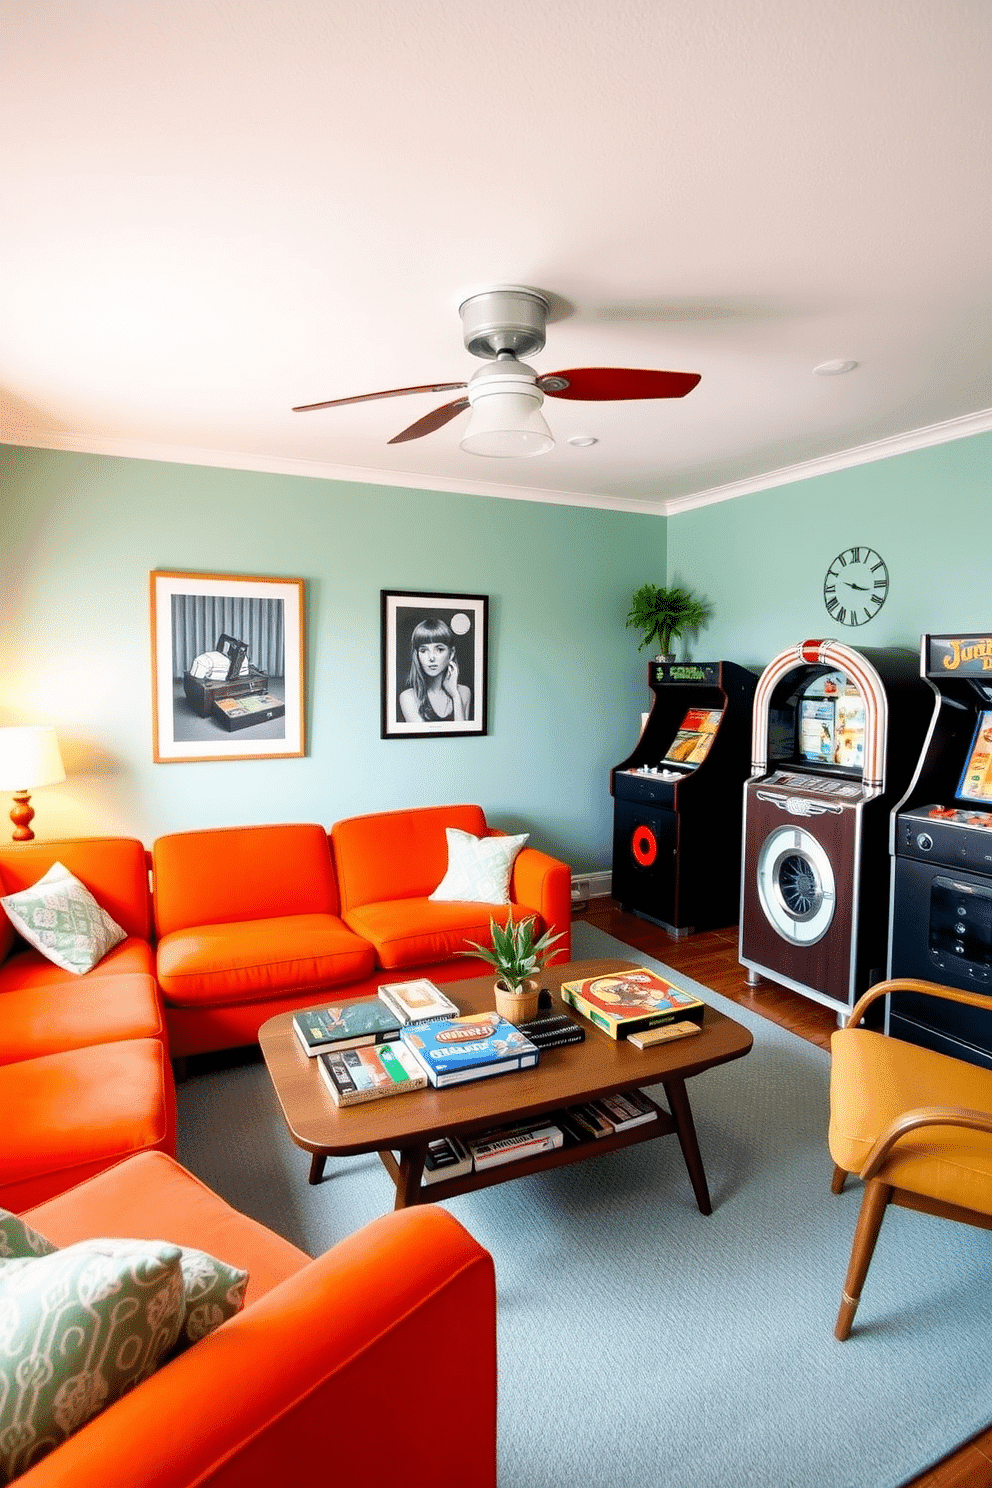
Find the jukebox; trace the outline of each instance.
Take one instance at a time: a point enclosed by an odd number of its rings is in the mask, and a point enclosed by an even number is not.
[[[891,1000],[889,1031],[908,1040],[992,1068],[992,634],[923,636],[919,667],[935,698],[931,723],[910,788],[894,810],[891,823],[892,891],[889,976],[914,977],[989,994],[989,1011],[903,994]]]
[[[748,770],[751,710],[757,679],[754,673],[732,662],[708,663],[649,663],[648,682],[653,695],[652,707],[633,753],[611,771],[610,789],[614,799],[612,895],[624,908],[656,922],[675,936],[734,923],[739,897],[739,796]]]
[[[844,1014],[863,991],[885,975],[888,917],[888,818],[893,805],[907,788],[929,719],[929,699],[913,651],[896,648],[856,651],[835,640],[806,640],[771,661],[758,682],[753,715],[751,779],[745,784],[739,955],[752,986],[764,975]]]

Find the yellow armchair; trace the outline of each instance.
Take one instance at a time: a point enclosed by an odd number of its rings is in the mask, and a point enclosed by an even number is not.
[[[890,1203],[992,1230],[992,1071],[860,1026],[866,1010],[882,996],[904,992],[928,995],[981,1008],[992,1014],[991,997],[911,978],[877,983],[855,1005],[846,1026],[831,1036],[829,1149],[835,1165],[831,1191],[841,1193],[848,1173],[858,1174],[865,1188],[835,1330],[839,1340],[848,1338],[885,1212]]]

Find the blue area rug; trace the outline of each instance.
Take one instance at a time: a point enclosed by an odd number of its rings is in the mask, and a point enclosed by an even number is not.
[[[992,1268],[988,1233],[896,1209],[885,1220],[851,1339],[842,1345],[831,1335],[860,1201],[859,1184],[834,1197],[827,1148],[828,1058],[825,1052],[674,973],[672,977],[751,1029],[756,1045],[746,1058],[696,1077],[688,1086],[714,1208],[712,1217],[699,1215],[675,1137],[447,1201],[450,1209],[495,1257],[499,1302],[500,1488],[895,1488],[992,1422]],[[392,1206],[392,1186],[375,1156],[328,1164],[329,1179],[314,1189],[307,1184],[308,1159],[288,1138],[262,1065],[193,1076],[180,1090],[180,1159],[233,1203],[315,1255]],[[615,956],[665,968],[581,921],[574,926],[574,958]]]

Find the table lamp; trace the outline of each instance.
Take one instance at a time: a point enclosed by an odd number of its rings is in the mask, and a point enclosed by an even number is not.
[[[30,805],[29,792],[40,787],[65,781],[66,775],[54,729],[48,727],[21,726],[0,728],[0,790],[13,793],[15,803],[10,813],[14,828],[13,841],[29,841],[35,838],[29,824],[36,813]]]

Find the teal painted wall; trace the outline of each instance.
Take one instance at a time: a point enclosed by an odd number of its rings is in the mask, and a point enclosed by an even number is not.
[[[37,836],[127,831],[147,842],[170,830],[255,821],[335,819],[368,811],[459,800],[479,801],[496,826],[532,832],[534,842],[586,871],[609,866],[612,819],[608,769],[631,750],[647,698],[645,660],[623,623],[634,587],[665,577],[666,539],[664,519],[553,505],[6,447],[3,456],[4,522],[0,600],[0,723],[51,722],[59,731],[70,779],[35,796]],[[305,760],[152,764],[149,575],[154,569],[297,577],[307,581],[308,749]],[[482,593],[490,596],[489,735],[481,739],[380,740],[380,590],[384,588]]]
[[[920,635],[944,630],[987,631],[992,627],[992,434],[981,434],[676,515],[668,520],[669,579],[682,581],[712,604],[713,616],[704,633],[706,656],[734,660],[760,671],[775,656],[804,638],[832,636],[854,647],[907,646],[918,652]],[[822,602],[824,574],[835,555],[853,544],[870,544],[885,558],[890,574],[889,596],[874,620],[858,628],[837,626]]]

